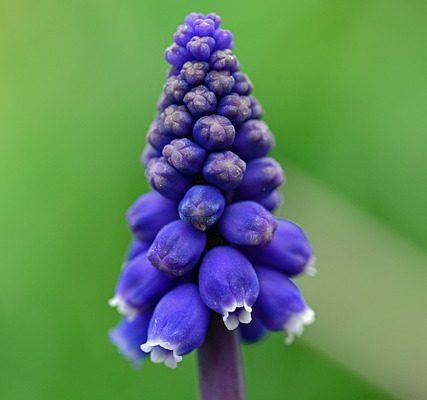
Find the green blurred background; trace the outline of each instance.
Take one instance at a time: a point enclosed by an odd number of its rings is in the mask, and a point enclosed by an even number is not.
[[[173,31],[189,11],[215,11],[223,17],[223,25],[234,32],[236,49],[243,71],[249,74],[255,86],[255,94],[266,111],[265,118],[278,138],[274,154],[287,169],[286,203],[281,212],[306,226],[319,256],[319,277],[302,282],[308,300],[318,312],[318,321],[293,346],[283,346],[281,335],[271,335],[266,341],[244,350],[249,399],[427,399],[425,376],[427,361],[425,332],[427,224],[426,152],[427,148],[427,3],[423,1],[374,0],[346,1],[208,1],[0,0],[0,283],[0,358],[0,398],[7,400],[30,399],[196,399],[195,355],[191,355],[174,371],[148,363],[140,370],[133,370],[107,341],[105,332],[119,320],[115,312],[107,306],[129,238],[123,216],[127,207],[147,186],[138,160],[165,76],[164,48],[170,44]]]

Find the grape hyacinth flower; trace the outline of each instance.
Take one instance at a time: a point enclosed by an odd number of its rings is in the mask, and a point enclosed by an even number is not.
[[[269,154],[275,143],[273,135],[266,123],[261,120],[263,111],[253,94],[253,86],[247,75],[240,71],[239,62],[233,52],[233,34],[221,27],[221,18],[215,14],[190,13],[173,36],[174,43],[165,50],[165,59],[170,65],[154,119],[148,130],[147,142],[141,157],[147,180],[153,190],[139,197],[127,211],[127,221],[133,238],[111,302],[125,317],[119,325],[110,332],[110,339],[124,355],[137,365],[148,353],[152,361],[175,368],[185,355],[198,348],[202,400],[243,400],[244,396],[242,373],[239,349],[240,338],[247,343],[259,342],[269,331],[285,331],[288,343],[314,320],[314,313],[307,304],[292,277],[315,272],[312,247],[303,229],[291,221],[275,217],[272,213],[281,206],[282,198],[280,187],[285,181],[283,169]]]

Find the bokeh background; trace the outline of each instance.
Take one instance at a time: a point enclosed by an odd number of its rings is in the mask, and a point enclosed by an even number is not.
[[[108,342],[105,334],[119,316],[107,306],[129,238],[123,212],[147,186],[138,160],[165,76],[164,48],[170,44],[174,29],[189,11],[216,12],[222,16],[224,26],[235,33],[236,54],[255,85],[255,93],[265,109],[265,118],[278,139],[274,155],[283,163],[289,180],[284,190],[286,201],[279,213],[305,225],[318,254],[318,277],[301,279],[309,303],[318,311],[318,321],[292,346],[283,346],[282,335],[273,335],[259,345],[244,348],[248,394],[249,399],[427,399],[426,283],[427,279],[427,161],[427,5],[426,1],[372,0],[349,1],[291,0],[272,1],[74,0],[0,0],[0,313],[0,398],[7,400],[34,399],[196,399],[195,355],[188,356],[176,371],[149,363],[134,371]]]

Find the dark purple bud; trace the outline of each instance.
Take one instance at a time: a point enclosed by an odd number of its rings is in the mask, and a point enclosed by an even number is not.
[[[253,201],[242,201],[227,206],[218,225],[220,232],[225,239],[234,244],[245,246],[259,246],[268,244],[272,239],[277,226],[277,223],[273,216],[264,207]]]
[[[274,147],[275,143],[274,138],[267,125],[262,121],[252,119],[243,123],[237,131],[235,140],[232,147],[232,150],[241,157],[246,160],[263,157]]]
[[[174,43],[169,47],[166,49],[165,54],[165,58],[168,63],[174,66],[179,69],[183,66],[184,63],[190,59],[190,55],[186,48],[182,46],[180,46]]]
[[[263,110],[260,104],[253,96],[249,96],[251,107],[251,112],[252,110],[251,117],[251,118],[256,119],[260,119],[263,115]]]
[[[185,17],[184,22],[190,26],[192,27],[194,23],[197,19],[205,18],[205,15],[201,13],[192,12]]]
[[[150,126],[149,130],[147,134],[147,140],[156,150],[160,152],[166,144],[170,143],[171,140],[175,137],[169,133],[164,129],[162,121],[155,120]],[[152,158],[154,157],[149,157]]]
[[[177,45],[185,47],[186,45],[191,39],[194,35],[194,31],[192,27],[186,24],[181,24],[183,25],[179,25],[173,37],[175,42]]]
[[[213,12],[211,12],[206,15],[206,18],[211,19],[213,22],[214,20],[215,28],[216,29],[218,29],[221,23],[221,17],[215,13]]]
[[[186,93],[190,90],[190,86],[182,77],[178,75],[179,76],[172,76],[168,78],[164,88],[164,93],[167,99],[174,103],[181,103]]]
[[[163,196],[169,199],[176,200],[180,200],[183,195],[188,189],[191,186],[192,182],[191,178],[182,174],[170,165],[164,157],[150,160],[147,166],[145,173],[150,185]]]
[[[262,248],[256,249],[249,248],[245,249],[245,254],[256,264],[278,269],[290,276],[294,276],[300,274],[314,275],[317,271],[314,267],[315,260],[311,245],[306,235],[301,227],[288,220],[277,219],[278,227],[270,244]]]
[[[128,249],[126,256],[126,260],[129,261],[133,259],[139,255],[144,252],[146,253],[147,252],[150,245],[150,243],[134,239],[131,243]]]
[[[234,79],[231,75],[229,71],[226,70],[222,71],[217,71],[213,70],[206,75],[205,82],[206,86],[213,92],[220,97],[224,96],[230,93],[235,83]]]
[[[199,172],[201,169],[206,156],[206,152],[203,148],[187,138],[173,140],[170,144],[166,145],[163,150],[163,155],[172,166],[180,172],[186,175],[193,175]]]
[[[215,49],[220,50],[231,49],[234,47],[233,40],[233,36],[231,31],[222,29],[217,29],[214,34],[214,38],[216,43],[215,45]]]
[[[238,187],[242,180],[246,169],[246,163],[231,151],[224,151],[226,152],[211,153],[208,157],[203,167],[203,176],[207,182],[225,191],[229,191]]]
[[[218,115],[211,115],[200,118],[195,124],[193,130],[193,137],[195,141],[205,148],[212,151],[217,150],[227,150],[233,143],[235,135],[235,129],[234,127],[228,118]]]
[[[141,361],[146,355],[140,348],[141,343],[146,343],[149,324],[152,313],[150,312],[139,313],[136,318],[131,321],[124,319],[114,328],[110,330],[109,335],[110,340],[118,349],[121,354],[130,361],[135,367],[139,367]]]
[[[207,61],[210,57],[215,45],[215,41],[212,37],[208,36],[204,36],[202,37],[198,36],[194,36],[187,44],[186,48],[192,57],[197,60],[202,61]]]
[[[248,161],[246,171],[242,181],[236,192],[236,197],[239,199],[257,199],[266,197],[274,190],[278,188],[284,181],[284,176],[283,171],[279,163],[273,159],[268,157],[264,157]]]
[[[247,96],[241,96],[235,93],[233,93],[222,98],[218,104],[217,113],[226,117],[234,124],[240,124],[247,120],[251,117],[251,112],[250,101]]]
[[[216,223],[223,213],[225,206],[225,199],[219,190],[211,186],[205,185],[196,185],[189,189],[179,204],[179,215],[182,221],[192,224],[196,228],[201,231],[205,231]]]
[[[173,100],[165,95],[166,94],[162,91],[157,103],[157,109],[159,112],[159,113],[163,112],[165,108],[166,108],[170,105],[173,104]],[[168,77],[176,76],[177,75],[172,75]]]
[[[157,235],[148,252],[148,258],[155,267],[164,272],[172,276],[182,276],[193,268],[197,263],[205,247],[207,239],[206,234],[196,229],[191,225],[179,220],[167,224]]]
[[[248,260],[238,251],[232,247],[224,246],[219,246],[208,251],[201,262],[199,273],[199,288],[201,297],[203,301],[209,308],[222,315],[225,325],[229,330],[233,330],[237,328],[240,322],[247,324],[251,321],[251,317],[252,307],[258,297],[259,287],[257,276],[254,269]]]
[[[155,309],[149,325],[147,342],[141,345],[141,349],[145,352],[150,354],[151,360],[156,363],[163,363],[171,368],[176,368],[178,362],[182,361],[182,356],[189,353],[202,345],[205,339],[210,317],[210,311],[201,300],[197,286],[195,284],[187,283],[178,286],[165,295],[160,301]]]
[[[152,266],[147,257],[147,253],[145,252],[129,261],[121,272],[120,277],[115,292],[114,298],[109,301],[110,305],[118,308],[119,312],[131,319],[135,317],[139,311],[143,311],[151,309],[157,302],[173,285],[173,280],[165,274]]]
[[[215,31],[215,23],[212,19],[208,18],[198,18],[200,19],[196,19],[193,23],[193,28],[196,35],[201,36],[213,36]]]
[[[230,49],[223,50],[217,50],[213,52],[209,60],[210,65],[212,69],[219,70],[228,70],[231,72],[236,72],[239,68],[239,64],[237,59]]]
[[[181,73],[182,77],[186,80],[186,82],[193,86],[201,84],[204,80],[206,75],[209,70],[209,64],[205,62],[199,61],[189,61],[184,64]]]
[[[139,197],[128,210],[126,216],[128,224],[135,237],[142,241],[146,241],[151,242],[163,226],[178,218],[177,207],[177,203],[162,196],[156,192],[150,192]]]
[[[285,341],[288,344],[292,342],[294,337],[302,334],[305,326],[314,322],[315,314],[313,310],[308,307],[299,289],[289,278],[277,271],[266,268],[257,268],[257,273],[260,285],[260,291],[258,299],[254,309],[255,312],[267,329],[274,331],[286,331],[288,336]]]
[[[279,189],[272,191],[267,197],[261,198],[257,200],[262,206],[271,212],[273,212],[278,208],[279,208],[282,203],[283,197]]]
[[[183,100],[185,104],[190,112],[194,117],[198,118],[202,116],[212,114],[215,110],[217,104],[217,100],[215,94],[203,85],[201,85],[195,88],[194,88],[186,94]]]
[[[191,131],[193,123],[193,119],[191,115],[187,110],[185,106],[172,105],[167,107],[164,111],[160,116],[162,122],[165,130],[169,133],[179,137],[183,137],[191,134]]]
[[[252,83],[246,74],[245,74],[241,72],[235,72],[233,75],[235,82],[235,84],[233,88],[233,92],[235,92],[241,95],[249,95],[252,91],[253,87]]]
[[[252,321],[248,324],[240,325],[240,335],[243,341],[250,344],[255,343],[259,341],[267,334],[267,330],[260,320],[256,314],[252,314]]]
[[[149,143],[147,143],[141,155],[141,162],[144,167],[146,167],[147,166],[149,161],[153,158],[157,158],[157,157],[161,156],[161,152],[160,152],[156,149]]]

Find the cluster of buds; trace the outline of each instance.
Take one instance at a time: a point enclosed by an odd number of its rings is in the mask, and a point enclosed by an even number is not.
[[[303,331],[303,327],[313,321],[314,313],[307,305],[300,291],[291,278],[314,272],[312,248],[303,230],[292,221],[275,218],[272,213],[281,203],[280,185],[284,182],[284,173],[278,162],[267,156],[274,145],[274,138],[267,125],[261,120],[262,109],[252,94],[252,84],[246,75],[239,71],[239,63],[232,51],[233,39],[231,32],[220,27],[220,18],[215,14],[191,13],[175,32],[173,45],[166,50],[165,57],[171,66],[158,106],[157,116],[149,129],[142,157],[147,179],[154,190],[141,196],[128,210],[127,220],[134,239],[121,272],[114,296],[109,303],[125,316],[121,323],[110,332],[110,337],[124,355],[137,364],[148,353],[153,362],[163,362],[170,367],[175,367],[182,357],[203,344],[212,312],[220,314],[227,330],[239,329],[242,339],[251,343],[260,340],[267,331],[286,331],[288,343]]]

